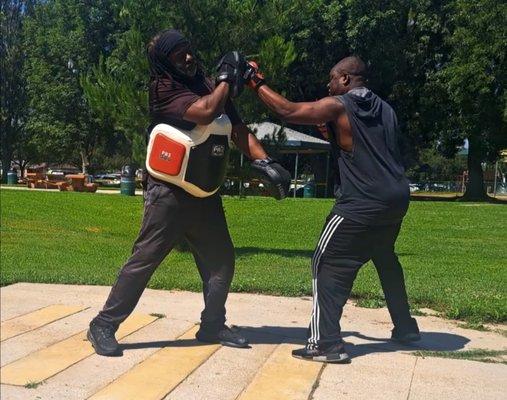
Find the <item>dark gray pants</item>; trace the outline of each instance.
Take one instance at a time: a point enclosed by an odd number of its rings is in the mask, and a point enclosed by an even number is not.
[[[117,328],[133,311],[149,280],[156,269],[172,249],[177,241],[185,238],[189,243],[203,283],[204,307],[201,316],[201,329],[216,331],[225,323],[225,304],[234,271],[234,250],[227,226],[220,196],[216,194],[206,198],[195,198],[177,187],[160,183],[150,177],[145,195],[144,213],[142,225],[139,235],[134,244],[131,256],[121,270],[103,309],[93,321],[99,324],[106,324]]]
[[[402,267],[395,252],[395,244],[402,223],[385,226],[369,226],[357,223],[332,213],[328,217],[315,251],[312,262],[313,284],[313,307],[312,316],[308,332],[308,347],[326,347],[342,340],[341,333],[340,320],[344,306],[349,297],[353,283],[359,270],[367,261],[372,260],[378,273],[390,315],[395,327],[401,331],[413,332],[417,330],[417,324],[410,314]]]

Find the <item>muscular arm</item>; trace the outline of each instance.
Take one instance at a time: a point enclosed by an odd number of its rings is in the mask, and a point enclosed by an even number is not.
[[[232,131],[232,139],[235,144],[239,149],[239,150],[252,160],[257,159],[263,159],[267,158],[267,155],[258,139],[255,137],[244,123],[240,123],[233,126]]]
[[[266,85],[262,85],[258,90],[258,96],[266,105],[269,108],[282,119],[291,123],[309,125],[314,125],[331,121],[336,120],[343,110],[343,105],[330,96],[314,102],[292,102],[288,100],[274,91]]]
[[[193,122],[199,125],[209,125],[218,115],[222,113],[229,94],[229,84],[226,82],[221,82],[211,94],[202,97],[193,103],[187,110],[183,116],[184,119],[188,121]]]

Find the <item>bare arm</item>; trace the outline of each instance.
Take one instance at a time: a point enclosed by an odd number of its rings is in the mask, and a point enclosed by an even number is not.
[[[314,102],[292,102],[280,95],[264,84],[258,90],[258,96],[268,107],[282,119],[288,122],[298,124],[313,125],[323,123],[337,119],[342,111],[343,105],[330,96]]]
[[[235,144],[240,150],[244,154],[251,159],[265,159],[268,157],[261,144],[255,136],[248,128],[244,123],[240,123],[233,126],[232,131],[232,139]]]
[[[229,94],[229,84],[226,82],[221,82],[211,94],[202,97],[191,105],[187,110],[183,116],[184,119],[188,121],[193,122],[199,125],[208,125],[217,117],[222,113]]]

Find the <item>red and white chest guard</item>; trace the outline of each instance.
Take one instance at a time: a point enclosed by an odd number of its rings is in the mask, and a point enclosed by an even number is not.
[[[149,173],[156,178],[177,185],[195,197],[206,197],[212,195],[219,189],[225,178],[230,149],[231,123],[227,115],[222,114],[209,125],[198,125],[193,129],[188,131],[165,124],[159,124],[154,127],[151,133],[147,151],[146,166]]]

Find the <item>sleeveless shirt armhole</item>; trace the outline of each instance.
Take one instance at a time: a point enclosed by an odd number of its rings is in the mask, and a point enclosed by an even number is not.
[[[352,158],[354,157],[355,144],[354,135],[354,131],[352,127],[351,121],[351,117],[347,105],[346,106],[347,101],[345,100],[343,95],[338,95],[333,97],[342,104],[348,117],[352,135],[352,150],[350,151],[347,150],[342,148],[339,143],[335,140],[340,151],[344,153],[347,157]]]

